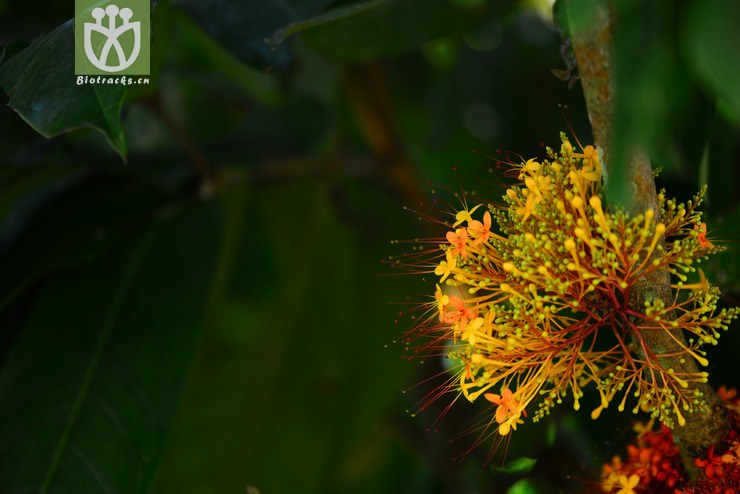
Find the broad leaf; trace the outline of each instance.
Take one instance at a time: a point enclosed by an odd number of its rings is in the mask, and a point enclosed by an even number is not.
[[[400,348],[383,348],[395,335],[392,320],[398,308],[389,307],[387,300],[401,300],[410,287],[409,280],[377,279],[378,259],[387,251],[388,225],[368,222],[369,213],[345,206],[346,214],[358,214],[366,220],[360,224],[339,221],[324,190],[301,184],[269,184],[257,190],[245,206],[244,230],[238,250],[240,256],[232,271],[232,288],[207,335],[183,400],[183,413],[179,414],[154,493],[192,494],[208,492],[243,492],[245,482],[265,493],[373,492],[358,486],[376,480],[376,470],[355,472],[350,452],[363,462],[369,449],[379,462],[395,445],[393,436],[381,422],[381,417],[398,406],[394,402],[410,368],[399,356]],[[368,186],[359,191],[368,199],[359,203],[381,218],[390,218],[399,208]],[[275,458],[292,475],[275,475]],[[311,454],[306,454],[299,444],[307,445]]]
[[[57,181],[63,176],[72,173],[70,167],[52,165],[50,166],[5,166],[0,169],[0,222],[4,222],[17,205],[16,201],[22,201],[24,197],[31,195],[37,190]],[[0,232],[0,240],[4,233]]]
[[[461,2],[446,1],[438,2],[430,2],[423,0],[394,0],[379,3],[372,8],[362,10],[351,16],[307,30],[301,35],[309,44],[325,53],[329,53],[338,58],[353,61],[364,61],[384,56],[401,54],[458,29],[482,23],[497,18],[513,10],[515,3],[510,1],[489,2],[490,5],[478,5],[466,6]]]
[[[144,224],[101,263],[58,274],[48,281],[38,297],[25,326],[0,373],[0,484],[7,493],[145,493],[153,481],[163,442],[172,421],[199,334],[202,328],[212,285],[219,240],[219,222],[213,206],[200,204]]]
[[[537,463],[538,459],[524,456],[512,460],[506,461],[506,463],[502,465],[492,465],[491,468],[495,471],[499,471],[512,474],[521,474],[529,472]]]
[[[9,96],[8,105],[36,130],[45,137],[51,137],[83,127],[95,128],[103,133],[116,151],[124,157],[126,150],[125,141],[120,118],[120,113],[123,97],[127,86],[116,84],[77,85],[77,77],[74,73],[74,37],[72,21],[68,21],[10,58],[0,65],[0,86]]]
[[[34,281],[47,274],[87,262],[92,262],[137,229],[140,223],[150,221],[167,199],[161,190],[132,182],[123,184],[114,177],[101,177],[85,179],[73,176],[55,181],[38,188],[15,203],[0,230],[0,310]]]
[[[268,40],[292,24],[305,20],[320,13],[333,0],[287,0],[279,2],[267,2],[260,0],[219,0],[208,2],[196,0],[175,0],[174,4],[185,11],[209,34],[246,63],[266,69],[284,69],[289,62],[291,55],[287,45],[271,43]]]
[[[699,76],[705,84],[726,106],[722,108],[736,125],[740,125],[740,50],[728,48],[738,40],[738,27],[740,23],[740,8],[735,0],[706,0],[701,2],[694,2],[685,23],[685,36],[684,40],[688,57]]]

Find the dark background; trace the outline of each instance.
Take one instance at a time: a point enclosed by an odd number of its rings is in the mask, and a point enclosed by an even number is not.
[[[546,493],[596,489],[601,463],[622,451],[632,426],[632,414],[604,413],[598,422],[564,404],[546,422],[523,424],[499,450],[508,454],[486,466],[487,444],[462,461],[451,461],[467,450],[475,436],[458,437],[484,407],[459,401],[441,424],[433,424],[439,409],[411,416],[429,384],[415,385],[441,369],[441,362],[410,360],[399,338],[413,324],[407,309],[433,293],[433,277],[400,276],[386,260],[405,251],[390,241],[440,235],[441,230],[406,209],[429,212],[432,198],[457,206],[456,192],[466,190],[495,201],[506,188],[503,161],[544,155],[544,145],[558,146],[560,130],[587,145],[591,138],[580,85],[554,76],[551,69],[567,70],[560,39],[546,4],[489,0],[287,1],[159,1],[152,9],[151,84],[127,87],[75,86],[73,70],[72,1],[21,2],[0,0],[0,217],[0,492],[243,493],[310,493]],[[617,129],[648,150],[669,195],[685,200],[707,182],[706,221],[712,238],[725,240],[728,250],[703,266],[732,304],[740,292],[737,254],[740,97],[740,11],[733,0],[676,2],[616,2],[615,69],[618,95]],[[734,327],[710,353],[712,383],[736,385],[738,336]]]

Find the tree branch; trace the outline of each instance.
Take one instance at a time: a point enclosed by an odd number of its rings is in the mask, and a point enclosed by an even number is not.
[[[626,165],[627,189],[625,208],[632,214],[641,214],[650,209],[655,213],[656,221],[659,221],[659,205],[653,173],[648,156],[642,150],[634,149],[627,153],[615,153],[613,148],[614,124],[614,103],[615,99],[612,51],[613,14],[604,2],[588,3],[589,15],[587,23],[581,18],[576,20],[576,25],[571,24],[570,32],[596,146],[600,149],[606,177],[613,176],[612,171],[623,165],[615,160],[615,156],[630,156]],[[676,426],[673,430],[673,436],[681,454],[689,478],[695,478],[698,470],[693,461],[722,438],[729,428],[723,403],[708,383],[696,385],[696,389],[702,393],[711,411],[712,415],[687,414],[686,426]],[[696,362],[692,359],[681,360],[682,349],[680,343],[685,343],[682,332],[674,334],[679,343],[665,331],[645,330],[640,334],[652,352],[657,355],[670,355],[658,359],[661,366],[679,373],[698,373]],[[673,302],[670,274],[667,270],[659,270],[640,280],[631,290],[629,306],[637,312],[643,312],[645,303],[661,298],[669,307]],[[571,8],[579,8],[570,0],[568,6],[569,21],[573,19]],[[583,17],[585,6],[577,14]],[[656,249],[653,256],[661,255]]]

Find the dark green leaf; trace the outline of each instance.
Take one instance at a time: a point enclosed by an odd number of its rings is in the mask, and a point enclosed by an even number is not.
[[[294,184],[266,184],[244,205],[247,216],[237,264],[232,271],[235,283],[205,340],[190,382],[155,492],[188,494],[241,491],[245,482],[255,486],[262,492],[342,492],[337,486],[360,484],[373,475],[395,440],[392,429],[379,418],[390,411],[402,413],[392,401],[399,396],[405,374],[412,370],[399,357],[400,348],[384,348],[396,335],[392,320],[397,309],[386,304],[405,295],[409,280],[377,279],[378,260],[387,249],[388,230],[370,232],[370,228],[340,221],[325,188]],[[368,192],[374,213],[384,218],[399,211],[379,194]],[[275,458],[290,475],[274,475]],[[312,453],[307,456],[299,444],[307,445]],[[221,423],[215,430],[206,424]]]
[[[71,173],[70,167],[60,166],[36,166],[32,167],[18,166],[5,166],[0,169],[0,210],[0,222],[4,222],[16,203],[35,189],[47,184],[55,181],[64,175]],[[0,239],[4,235],[0,232]]]
[[[272,46],[277,47],[289,37],[312,27],[316,27],[345,19],[387,3],[392,0],[371,0],[364,3],[354,4],[336,8],[303,21],[294,22],[283,28],[276,31],[271,37],[265,40]]]
[[[389,55],[396,55],[417,47],[422,44],[443,36],[457,29],[481,23],[509,12],[514,8],[514,1],[492,2],[488,5],[474,6],[457,6],[451,1],[431,2],[423,0],[395,0],[382,3],[375,7],[337,21],[308,30],[301,35],[307,42],[316,48],[341,59],[356,61],[367,60]]]
[[[266,69],[284,70],[290,60],[290,50],[285,44],[276,46],[266,41],[292,24],[303,21],[321,12],[333,0],[287,0],[279,2],[267,2],[260,0],[239,1],[235,0],[219,0],[208,2],[196,0],[174,0],[174,4],[190,14],[195,21],[209,34],[246,63]]]
[[[706,273],[711,282],[716,282],[723,292],[735,298],[740,292],[740,258],[737,245],[740,240],[740,208],[736,208],[734,211],[714,221],[710,218],[706,218],[709,231],[709,237],[727,250],[710,256],[705,266],[700,266]]]
[[[609,168],[606,196],[611,205],[627,204],[631,201],[627,165],[635,148],[645,151],[652,158],[660,160],[659,166],[674,166],[678,160],[668,160],[669,140],[676,130],[677,123],[694,97],[689,79],[684,76],[677,44],[675,28],[676,7],[674,3],[662,1],[643,5],[635,2],[623,2],[617,15],[619,19],[614,36],[614,74],[615,80],[614,125],[612,143],[612,163]]]
[[[740,169],[732,157],[736,155],[740,140],[740,135],[732,123],[722,118],[717,118],[710,128],[709,135],[704,144],[709,151],[706,181],[699,181],[698,185],[708,184],[709,188],[704,207],[705,210],[715,216],[719,213],[726,213],[733,210],[737,211],[738,197],[736,184],[740,181]],[[719,238],[729,238],[724,231]]]
[[[10,58],[0,66],[0,85],[9,96],[8,105],[36,130],[45,137],[51,137],[83,127],[91,127],[103,132],[113,148],[123,157],[126,152],[125,140],[120,119],[120,111],[126,86],[118,84],[77,85],[74,70],[74,45],[73,22],[69,21]]]
[[[694,2],[689,14],[685,18],[685,43],[688,57],[693,68],[712,93],[725,101],[728,107],[724,109],[736,124],[740,125],[740,50],[728,48],[740,42],[738,31],[740,24],[740,8],[735,0],[704,0]]]
[[[212,284],[219,239],[219,220],[212,205],[191,207],[149,223],[127,239],[103,263],[61,273],[45,285],[0,375],[0,484],[7,493],[146,493],[153,480],[165,435],[173,418],[196,341],[202,327]]]
[[[14,297],[43,275],[94,260],[136,230],[141,222],[150,221],[165,201],[165,196],[161,190],[134,183],[123,184],[114,177],[104,177],[82,180],[78,177],[69,177],[38,188],[22,200],[17,202],[0,231],[0,310],[12,301]]]
[[[28,46],[28,44],[20,41],[11,41],[4,44],[0,47],[0,64],[6,59],[8,59]]]
[[[503,465],[492,465],[492,470],[513,474],[520,474],[529,472],[536,464],[538,460],[536,458],[520,457],[513,460],[508,461]]]
[[[542,492],[531,480],[525,478],[520,480],[514,484],[508,489],[506,494],[538,494]]]

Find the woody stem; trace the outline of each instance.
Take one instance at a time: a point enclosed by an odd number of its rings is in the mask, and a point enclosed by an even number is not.
[[[658,222],[660,212],[654,177],[648,156],[640,148],[615,153],[614,136],[614,107],[619,95],[615,94],[614,69],[612,55],[613,13],[605,3],[599,2],[588,3],[588,19],[584,22],[585,12],[572,12],[578,9],[577,1],[568,0],[568,18],[571,25],[570,36],[579,71],[596,147],[600,149],[607,177],[613,177],[619,173],[626,178],[626,190],[611,196],[625,198],[622,205],[632,214],[641,214],[651,208]],[[676,425],[672,432],[688,474],[693,480],[698,472],[693,460],[705,453],[709,447],[720,441],[729,428],[724,407],[717,394],[708,383],[695,385],[711,410],[711,414],[687,413],[685,426]],[[685,347],[684,334],[678,330],[672,335],[666,331],[644,330],[638,335],[653,355],[674,355],[657,358],[663,369],[672,369],[677,373],[697,373],[698,369],[693,358],[681,361],[682,343]],[[667,270],[655,270],[631,287],[629,306],[635,312],[642,313],[645,303],[659,298],[669,307],[673,302],[670,274]],[[660,256],[660,252],[655,248],[650,257]],[[579,15],[577,25],[573,22],[575,14]],[[641,326],[639,319],[634,326]]]

